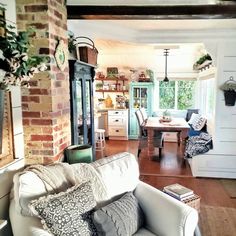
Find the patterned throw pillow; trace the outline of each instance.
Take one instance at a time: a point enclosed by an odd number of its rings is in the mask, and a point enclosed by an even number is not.
[[[188,122],[188,123],[192,125],[193,124],[195,119],[198,119],[201,115],[200,114],[192,113],[191,117]]]
[[[95,207],[96,203],[94,199],[92,190],[90,182],[86,182],[79,185],[73,187],[64,192],[39,198],[38,200],[34,200],[30,202],[29,206],[32,211],[40,217],[44,228],[54,235],[61,236],[68,236],[72,235],[81,236],[93,236],[97,235],[95,226],[93,224],[91,217],[91,210]]]
[[[140,207],[136,198],[132,192],[128,192],[119,199],[93,213],[92,216],[93,222],[97,229],[98,235],[124,236],[128,236],[132,235],[143,225],[144,221],[144,215]]]
[[[207,119],[204,117],[200,115],[201,116],[197,116],[193,121],[192,124],[192,128],[197,131],[199,131],[203,128],[206,123]]]

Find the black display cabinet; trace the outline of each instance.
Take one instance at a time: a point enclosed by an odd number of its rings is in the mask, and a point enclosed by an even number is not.
[[[69,60],[70,89],[71,119],[71,133],[72,139],[71,141],[72,145],[86,145],[88,144],[92,146],[93,150],[93,160],[95,160],[95,150],[94,146],[95,142],[94,137],[94,108],[93,85],[95,73],[95,69],[93,65],[88,64],[74,60]]]

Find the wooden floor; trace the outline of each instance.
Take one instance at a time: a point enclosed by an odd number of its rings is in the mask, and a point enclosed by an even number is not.
[[[161,160],[158,156],[153,159],[155,160],[149,160],[147,157],[147,151],[145,148],[141,153],[139,159],[140,172],[142,180],[147,183],[161,190],[165,186],[174,183],[179,183],[194,190],[195,193],[201,197],[201,204],[216,206],[231,207],[236,208],[236,199],[230,198],[221,183],[220,179],[212,178],[197,178],[192,176],[190,167],[183,157],[181,146],[180,147],[175,143],[168,143],[166,141],[163,150]],[[110,140],[106,140],[105,156],[113,155],[119,152],[127,151],[132,153],[137,157],[138,142],[134,140],[124,141]],[[101,157],[100,153],[97,152],[97,158]],[[158,155],[158,150],[156,150],[156,154]]]

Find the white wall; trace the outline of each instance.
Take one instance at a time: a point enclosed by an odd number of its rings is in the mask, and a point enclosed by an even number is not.
[[[233,76],[236,81],[236,40],[234,41],[220,41],[217,45],[215,54],[217,55],[216,88],[216,96],[214,118],[213,126],[211,128],[211,132],[213,135],[213,150],[211,150],[207,153],[202,155],[196,156],[191,160],[191,168],[194,176],[211,177],[236,178],[236,122],[235,124],[236,116],[236,106],[226,106],[225,104],[223,92],[219,88],[219,86],[229,79],[230,76]]]
[[[1,185],[0,192],[0,219],[8,219],[9,196],[10,190],[12,186],[12,179],[15,172],[24,165],[24,144],[23,133],[22,118],[21,95],[21,91],[19,87],[13,87],[11,90],[12,108],[13,128],[14,140],[15,158],[16,158],[14,162],[10,164],[3,168],[0,168],[0,187]],[[0,3],[6,4],[6,18],[10,24],[16,22],[15,0],[0,0]],[[0,236],[11,236],[10,229],[10,223],[8,222],[7,226],[0,230]]]

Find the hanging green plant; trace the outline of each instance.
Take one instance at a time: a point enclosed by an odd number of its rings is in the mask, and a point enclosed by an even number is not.
[[[76,39],[73,32],[72,31],[68,31],[68,50],[71,54],[72,53],[76,51]]]
[[[204,55],[197,60],[196,64],[199,65],[200,65],[206,61],[209,60],[211,61],[212,59],[210,55],[209,54],[205,54],[207,55]]]
[[[196,69],[200,69],[205,66],[212,64],[212,59],[210,55],[209,54],[205,54],[196,61],[193,66],[193,69],[198,70]]]
[[[231,76],[229,80],[228,80],[223,84],[220,86],[220,89],[224,91],[235,91],[236,93],[236,81],[234,80],[232,76]]]
[[[0,27],[4,27],[5,32],[5,36],[0,36],[0,89],[4,90],[8,90],[10,86],[18,86],[29,87],[29,82],[32,77],[37,73],[43,71],[47,69],[45,56],[29,55],[29,49],[32,47],[30,41],[30,37],[34,34],[35,30],[32,28],[27,29],[27,31],[22,31],[17,34],[15,26],[7,25],[2,20],[0,23]]]
[[[225,103],[225,105],[229,106],[233,106],[235,105],[236,97],[236,82],[233,78],[233,76],[231,76],[226,82],[219,87],[224,93]]]

